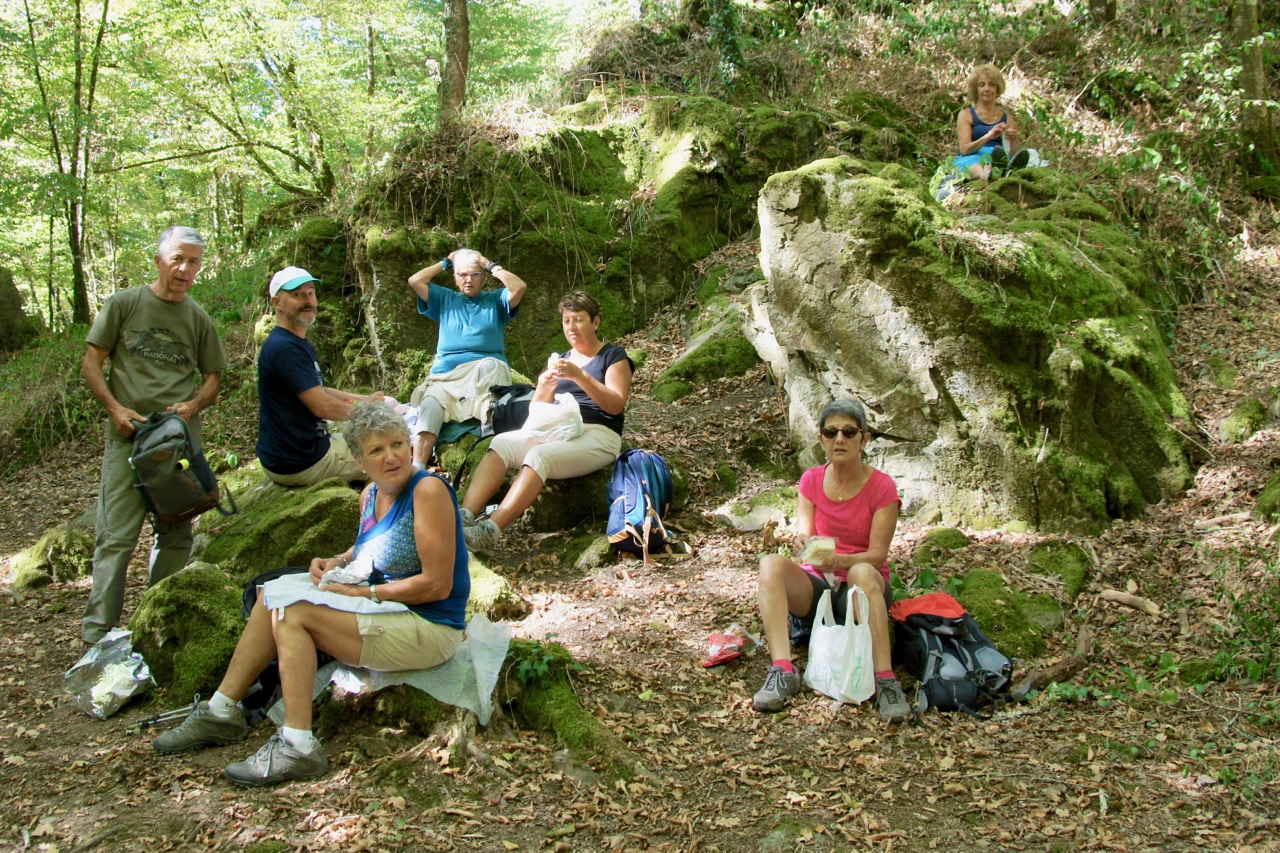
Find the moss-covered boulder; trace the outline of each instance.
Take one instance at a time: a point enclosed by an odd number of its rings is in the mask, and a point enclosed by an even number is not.
[[[225,524],[213,530],[202,556],[206,562],[219,564],[237,583],[243,583],[260,572],[284,566],[308,566],[313,557],[337,555],[352,546],[357,533],[359,517],[359,492],[337,479],[304,488],[286,488],[263,480],[257,485],[242,489],[243,497],[240,511]],[[237,500],[242,501],[241,492],[237,492]]]
[[[770,177],[760,196],[761,259],[767,282],[749,290],[752,320],[744,328],[787,392],[792,435],[803,464],[817,461],[816,418],[820,404],[837,396],[856,396],[870,404],[877,428],[916,441],[875,445],[901,488],[907,509],[929,500],[945,523],[981,527],[1021,522],[1046,530],[1094,529],[1111,518],[1135,518],[1147,504],[1175,495],[1191,481],[1182,438],[1169,421],[1189,419],[1189,406],[1176,384],[1154,303],[1167,297],[1140,245],[1070,178],[1047,169],[1026,170],[992,184],[983,197],[989,216],[970,222],[936,204],[921,177],[898,166],[835,157]]]
[[[1255,506],[1255,512],[1258,517],[1268,520],[1274,520],[1280,517],[1280,472],[1272,476],[1259,494]]]
[[[760,492],[746,499],[734,500],[720,506],[714,512],[714,518],[717,523],[742,531],[749,532],[760,530],[770,523],[780,526],[785,525],[788,518],[795,515],[799,491],[794,487],[781,487]]]
[[[988,569],[974,569],[962,576],[963,584],[957,598],[999,648],[1008,656],[1027,660],[1038,656],[1044,651],[1043,629],[1028,616],[1028,610],[1038,613],[1042,612],[1041,606],[1031,607],[1026,595],[1009,587],[1000,575]]]
[[[655,396],[662,390],[662,396],[672,398],[673,383],[682,383],[686,385],[701,385],[718,378],[740,376],[760,361],[754,347],[742,336],[738,322],[725,322],[708,331],[691,343],[688,348],[656,381]]]
[[[1239,402],[1219,426],[1219,438],[1225,443],[1231,444],[1242,442],[1267,425],[1270,419],[1268,409],[1259,399],[1248,397]]]
[[[64,582],[92,575],[92,560],[95,543],[93,533],[78,524],[65,523],[50,529],[32,546],[18,556],[13,563],[13,585],[20,589],[29,589],[47,585],[55,581]]]
[[[660,96],[645,98],[638,112],[609,109],[610,91],[589,109],[572,112],[577,126],[561,126],[510,144],[474,136],[461,140],[414,136],[393,159],[397,167],[374,182],[358,202],[350,224],[351,258],[363,295],[369,322],[368,356],[394,384],[406,370],[420,370],[419,354],[435,351],[437,325],[419,315],[406,278],[461,245],[473,246],[523,278],[530,286],[516,319],[507,327],[507,354],[516,369],[536,374],[551,349],[563,348],[556,305],[566,289],[585,288],[602,302],[602,336],[620,337],[679,297],[694,263],[754,227],[756,194],[770,173],[809,161],[824,141],[825,122],[812,113],[761,106],[739,108],[705,96]]]
[[[470,619],[477,614],[484,615],[492,621],[515,621],[523,618],[530,612],[531,606],[513,588],[508,580],[494,571],[485,559],[472,553],[469,557],[469,567],[471,590],[467,603],[466,619]]]
[[[135,650],[142,654],[157,682],[174,696],[185,699],[197,693],[207,697],[215,691],[229,662],[244,625],[242,614],[242,584],[235,582],[217,566],[197,561],[148,589],[128,625]]]
[[[916,548],[912,558],[913,563],[920,566],[929,565],[948,556],[951,552],[968,546],[970,541],[967,535],[959,529],[943,527],[931,529]]]
[[[1028,563],[1032,572],[1038,575],[1045,575],[1061,580],[1063,585],[1063,600],[1070,605],[1084,589],[1093,573],[1094,565],[1092,559],[1080,546],[1070,542],[1051,541],[1036,545],[1028,559]]]

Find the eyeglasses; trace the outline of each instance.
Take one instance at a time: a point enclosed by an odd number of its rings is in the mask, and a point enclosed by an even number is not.
[[[455,275],[459,278],[467,279],[474,278],[481,278],[485,275],[485,271],[475,271],[473,272],[456,272]]]
[[[852,440],[857,438],[863,431],[857,427],[847,426],[845,427],[825,427],[820,430],[821,435],[828,440],[834,440],[838,435],[842,435],[847,439]]]

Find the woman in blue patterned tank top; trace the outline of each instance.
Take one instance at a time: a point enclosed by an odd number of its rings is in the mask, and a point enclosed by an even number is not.
[[[178,753],[241,740],[249,730],[239,702],[272,658],[277,659],[285,708],[284,726],[253,757],[226,767],[227,776],[238,785],[258,786],[322,775],[329,769],[323,747],[312,733],[312,691],[319,649],[345,663],[382,671],[416,670],[437,666],[452,657],[462,640],[470,583],[467,552],[455,494],[445,479],[413,468],[409,433],[402,418],[384,404],[360,402],[353,406],[343,434],[370,482],[362,494],[360,529],[354,546],[338,556],[312,559],[309,576],[317,585],[326,572],[352,564],[369,570],[367,583],[329,583],[318,586],[321,593],[331,593],[327,604],[302,599],[276,612],[266,610],[261,593],[216,694],[207,702],[200,702],[180,726],[158,737],[153,746],[162,753]]]

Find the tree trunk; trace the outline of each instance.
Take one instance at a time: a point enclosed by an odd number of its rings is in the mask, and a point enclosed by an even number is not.
[[[1277,144],[1265,66],[1259,28],[1257,0],[1236,0],[1232,12],[1233,31],[1241,52],[1242,70],[1240,80],[1245,100],[1242,114],[1241,135],[1244,148],[1242,159],[1246,170],[1250,175],[1280,176],[1280,159],[1277,155]]]
[[[439,91],[441,127],[456,122],[466,98],[466,87],[469,65],[470,42],[468,9],[466,0],[446,0],[444,17],[445,45],[445,58]]]

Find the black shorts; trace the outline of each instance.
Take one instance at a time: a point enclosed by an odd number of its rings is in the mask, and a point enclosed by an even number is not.
[[[827,590],[832,590],[832,614],[837,624],[845,624],[848,583],[838,583],[834,588],[823,578],[806,571],[805,573],[813,588],[813,596],[809,610],[805,615],[788,614],[790,639],[792,646],[806,645],[809,639],[822,593]],[[884,595],[886,615],[893,602],[893,592],[890,584],[886,581],[884,585]]]

